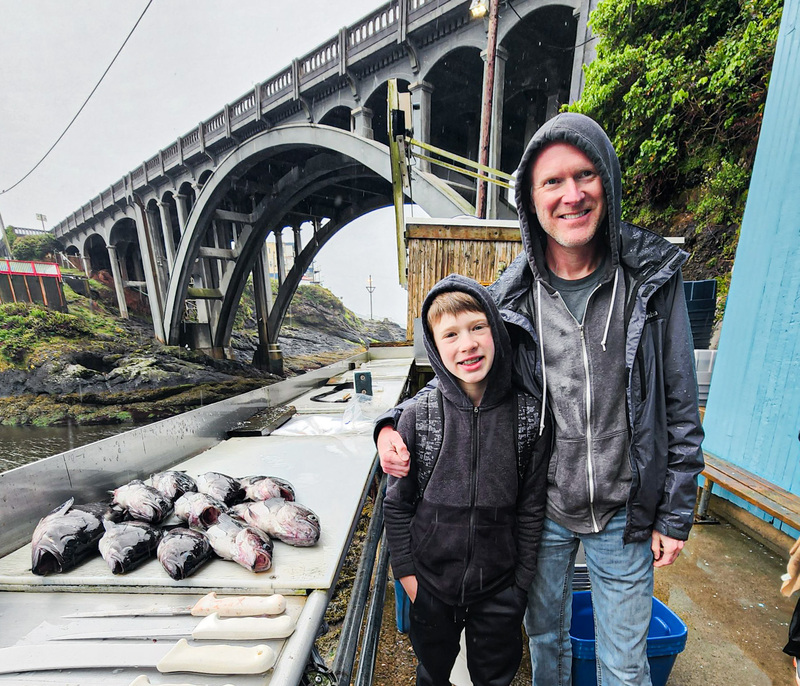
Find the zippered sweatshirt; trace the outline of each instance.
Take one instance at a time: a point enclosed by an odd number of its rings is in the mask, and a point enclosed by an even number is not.
[[[555,445],[548,478],[548,515],[575,532],[598,531],[622,505],[627,508],[626,542],[646,540],[654,528],[666,536],[686,540],[692,524],[698,476],[703,467],[701,445],[703,434],[699,417],[692,341],[680,269],[688,255],[656,234],[621,220],[621,176],[618,158],[607,135],[595,121],[578,113],[563,113],[550,120],[532,138],[517,169],[515,194],[524,251],[489,290],[499,307],[509,309],[532,322],[540,337],[523,343],[524,352],[516,356],[516,375],[524,385],[544,389],[545,402],[555,420]],[[584,152],[598,169],[606,196],[607,217],[600,229],[609,257],[602,281],[590,297],[582,326],[572,317],[548,281],[545,260],[546,236],[531,206],[531,167],[542,147],[556,141],[572,144]]]
[[[537,549],[543,525],[546,496],[546,464],[550,441],[549,432],[540,437],[521,481],[518,474],[516,448],[516,393],[511,384],[512,346],[501,315],[485,289],[470,279],[453,274],[439,282],[426,297],[422,312],[425,345],[442,395],[444,433],[441,451],[421,500],[417,503],[416,453],[416,403],[408,404],[397,425],[411,453],[411,468],[408,476],[399,480],[390,476],[384,505],[387,536],[395,578],[415,574],[420,585],[448,604],[464,605],[483,600],[513,584],[526,593],[535,573]],[[494,360],[480,406],[474,406],[442,362],[427,324],[428,307],[437,294],[457,289],[475,296],[487,315],[495,346]]]

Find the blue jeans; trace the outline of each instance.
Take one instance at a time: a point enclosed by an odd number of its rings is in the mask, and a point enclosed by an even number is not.
[[[600,533],[577,534],[546,518],[539,551],[537,573],[530,590],[525,625],[529,638],[534,686],[571,686],[572,651],[569,636],[574,565],[579,543],[583,543],[591,583],[596,638],[597,686],[650,686],[651,682],[646,652],[646,642],[652,610],[653,576],[653,557],[649,541],[623,545],[622,537],[626,515],[623,507]]]

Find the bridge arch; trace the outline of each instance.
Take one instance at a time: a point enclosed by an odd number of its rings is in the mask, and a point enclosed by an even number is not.
[[[245,141],[218,165],[199,193],[179,245],[167,293],[164,322],[165,337],[170,344],[197,343],[186,339],[194,329],[216,351],[227,347],[236,309],[247,279],[264,250],[264,243],[270,232],[279,235],[285,226],[294,228],[307,221],[315,223],[315,238],[295,255],[295,267],[285,275],[268,319],[268,342],[276,343],[280,327],[303,272],[329,238],[353,219],[372,210],[391,204],[391,177],[388,148],[382,144],[333,127],[311,124],[277,127]],[[474,212],[467,202],[435,176],[412,169],[413,201],[433,216],[451,216]],[[203,298],[196,323],[183,320],[187,300]]]

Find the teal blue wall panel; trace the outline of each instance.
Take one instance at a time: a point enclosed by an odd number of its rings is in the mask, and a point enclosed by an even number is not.
[[[800,271],[800,0],[786,0],[751,182],[705,414],[705,449],[800,495]],[[731,497],[739,506],[747,504]]]

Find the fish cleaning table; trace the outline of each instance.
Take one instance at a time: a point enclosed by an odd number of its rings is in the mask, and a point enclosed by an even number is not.
[[[279,655],[274,669],[260,676],[210,676],[195,674],[162,675],[153,667],[34,672],[0,675],[0,683],[128,685],[139,675],[147,675],[151,684],[180,684],[296,686],[302,676],[359,515],[376,457],[371,428],[373,418],[396,403],[405,386],[412,359],[380,360],[363,366],[373,374],[373,398],[351,398],[349,402],[326,403],[322,412],[311,398],[326,388],[306,389],[291,401],[298,414],[272,435],[229,438],[181,461],[162,467],[183,470],[193,477],[211,470],[237,477],[264,475],[281,477],[294,485],[297,501],[318,514],[322,536],[315,547],[297,548],[275,541],[272,568],[258,575],[230,561],[214,559],[187,579],[173,582],[155,558],[125,575],[113,575],[99,554],[66,573],[42,577],[31,574],[31,545],[27,544],[0,558],[0,649],[17,645],[45,644],[49,651],[80,649],[81,641],[55,641],[53,637],[64,632],[87,633],[100,628],[110,633],[161,623],[165,627],[185,630],[188,637],[200,618],[188,616],[160,617],[70,618],[66,615],[88,611],[131,610],[152,606],[185,607],[212,590],[219,595],[287,595],[287,612],[298,621],[289,639],[235,642],[239,645],[267,644]],[[332,379],[339,384],[353,376],[350,369]],[[155,641],[127,640],[126,645],[151,644]],[[167,646],[178,640],[161,639],[156,644]],[[189,640],[194,646],[211,643]]]

